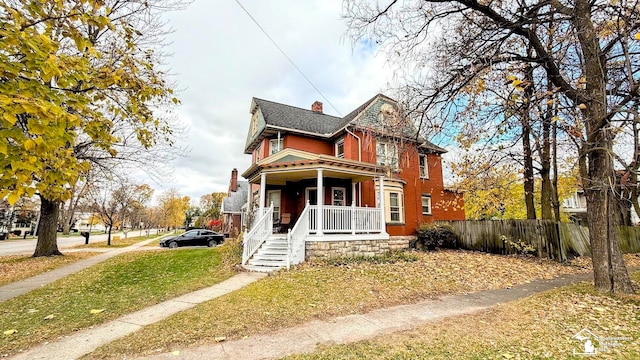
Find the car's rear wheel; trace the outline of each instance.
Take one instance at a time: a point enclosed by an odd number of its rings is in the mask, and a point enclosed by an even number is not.
[[[173,241],[171,241],[168,246],[169,248],[173,249],[178,247],[178,246],[177,242]]]
[[[209,240],[208,243],[208,247],[213,247],[217,246],[217,242],[214,240]]]

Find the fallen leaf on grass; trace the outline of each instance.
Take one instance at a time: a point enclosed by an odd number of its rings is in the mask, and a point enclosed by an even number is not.
[[[104,309],[94,309],[90,310],[90,313],[93,314],[98,314],[106,310],[107,309],[102,308]]]
[[[50,320],[54,318],[54,315],[52,314],[47,315],[45,318],[44,316],[44,320]]]
[[[17,331],[16,329],[15,329],[12,329],[4,331],[4,335],[11,335],[18,332]]]

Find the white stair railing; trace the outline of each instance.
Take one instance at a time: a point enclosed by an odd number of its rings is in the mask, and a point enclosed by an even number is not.
[[[242,264],[245,265],[250,258],[273,233],[273,203],[269,208],[265,209],[265,212],[258,218],[253,227],[247,234],[244,239],[243,246],[243,253]]]
[[[288,231],[287,238],[287,270],[292,265],[298,264],[304,262],[306,249],[305,246],[305,241],[306,237],[309,233],[309,222],[310,206],[308,201],[306,205],[293,228]]]

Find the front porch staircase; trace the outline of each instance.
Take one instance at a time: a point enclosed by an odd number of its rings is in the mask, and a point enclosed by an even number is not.
[[[251,271],[262,272],[271,272],[286,267],[287,257],[287,234],[274,234],[269,237],[248,261],[244,268]]]

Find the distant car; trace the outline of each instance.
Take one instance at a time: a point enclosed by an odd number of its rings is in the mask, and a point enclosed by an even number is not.
[[[212,247],[216,246],[224,242],[224,235],[207,229],[192,229],[178,236],[167,238],[160,241],[160,246],[163,247],[176,248],[179,246],[185,246],[204,245]]]

